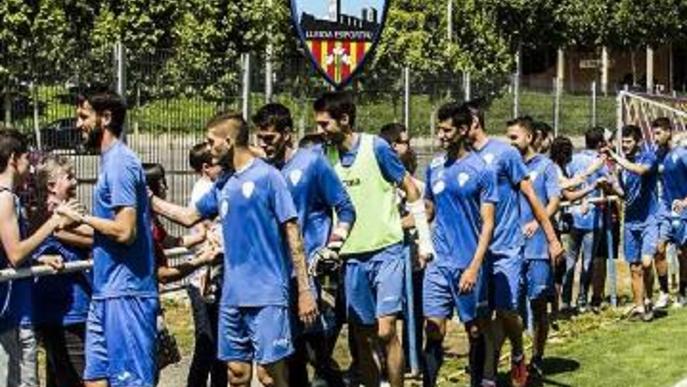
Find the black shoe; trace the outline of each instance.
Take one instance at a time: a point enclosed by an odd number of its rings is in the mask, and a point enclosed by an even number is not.
[[[529,365],[530,377],[531,378],[536,379],[540,379],[542,378],[544,374],[543,369],[543,358],[540,356],[536,356],[538,357],[533,357]]]

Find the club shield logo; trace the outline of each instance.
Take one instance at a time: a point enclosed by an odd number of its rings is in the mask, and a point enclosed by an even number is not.
[[[388,9],[389,0],[291,0],[292,20],[302,45],[315,68],[322,74],[326,81],[337,89],[341,89],[350,83],[357,73],[361,71],[366,61],[372,54],[381,36]]]

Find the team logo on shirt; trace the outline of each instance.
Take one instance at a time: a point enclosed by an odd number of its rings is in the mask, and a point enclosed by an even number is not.
[[[484,155],[483,158],[486,164],[489,165],[493,162],[495,157],[493,154],[489,153],[488,153]]]
[[[445,184],[443,180],[440,180],[434,184],[432,188],[432,191],[435,195],[440,193],[444,191],[445,187]]]
[[[438,167],[445,163],[445,157],[443,156],[438,156],[440,157],[435,157],[432,161],[429,167],[433,169]]]
[[[675,153],[674,152],[671,156],[671,158],[673,162],[673,163],[677,163],[678,157],[679,156]]]
[[[470,178],[470,176],[466,173],[463,172],[458,175],[458,182],[460,187],[462,187],[467,183]]]
[[[293,186],[299,185],[298,184],[301,179],[303,174],[301,170],[300,169],[296,169],[296,170],[291,171],[289,175],[289,179],[291,182]]]
[[[532,182],[536,181],[536,180],[538,176],[538,172],[536,171],[531,171],[529,174],[529,178],[530,178]]]
[[[243,184],[241,188],[243,196],[247,199],[249,199],[252,195],[254,191],[255,187],[255,183],[251,181],[250,181],[243,183]]]
[[[228,200],[223,200],[221,204],[220,210],[220,214],[221,218],[225,218],[227,214],[229,209],[229,205]]]

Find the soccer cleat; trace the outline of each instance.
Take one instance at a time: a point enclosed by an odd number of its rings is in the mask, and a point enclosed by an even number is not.
[[[638,321],[642,319],[645,314],[645,310],[644,307],[636,306],[638,305],[634,305],[625,313],[625,317],[630,321]]]
[[[529,375],[526,363],[524,353],[517,362],[511,362],[511,382],[512,386],[517,387],[522,387],[526,386],[528,379]]]
[[[666,309],[668,306],[670,302],[670,297],[668,293],[665,293],[661,292],[655,305],[655,308],[660,310],[662,309]]]
[[[680,295],[676,298],[678,299],[673,303],[672,307],[675,309],[683,308],[687,302],[687,301],[684,296]]]
[[[529,366],[530,377],[532,378],[541,379],[543,376],[543,360],[541,356],[536,356],[532,358],[532,359]]]
[[[642,316],[642,321],[647,322],[651,322],[654,318],[654,314],[652,309],[646,309]]]
[[[496,382],[491,380],[483,379],[481,383],[481,386],[484,387],[496,387]]]

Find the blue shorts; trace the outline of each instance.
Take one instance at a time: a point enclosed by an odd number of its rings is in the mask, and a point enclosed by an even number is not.
[[[553,272],[550,261],[547,259],[526,259],[524,265],[523,287],[522,292],[527,295],[528,300],[536,300],[548,298],[554,295],[554,279]]]
[[[466,323],[473,322],[478,316],[478,293],[479,285],[474,288],[472,292],[463,294],[459,292],[458,285],[464,269],[445,267],[430,263],[425,272],[422,291],[423,313],[426,318],[438,318],[449,319],[453,314],[453,309],[456,309],[461,322]],[[480,283],[480,275],[477,282]]]
[[[660,219],[658,222],[658,239],[659,243],[666,242],[670,241],[672,237],[672,232],[671,228],[672,228],[670,220],[666,219]]]
[[[639,229],[625,227],[624,232],[624,252],[625,260],[629,263],[641,263],[643,255],[652,257],[656,254],[658,239],[658,227],[655,223]]]
[[[348,318],[360,324],[367,325],[374,325],[379,317],[395,315],[401,312],[403,307],[404,295],[405,262],[402,243],[398,243],[371,253],[351,255],[346,257],[345,278],[345,289]]]
[[[83,379],[87,381],[100,380],[107,380],[110,386],[136,387],[145,386],[154,386],[157,371],[156,360],[156,350],[157,330],[156,321],[159,310],[159,297],[126,296],[113,298],[92,300],[87,320],[85,346],[86,350],[85,359],[86,363]]]
[[[486,259],[484,272],[485,276],[485,283],[489,306],[491,310],[508,311],[518,311],[519,307],[522,275],[524,262],[523,251],[520,247],[509,251],[489,254]]]
[[[236,307],[220,306],[219,311],[218,334],[218,358],[223,361],[250,363],[254,361],[262,365],[275,363],[291,355],[294,351],[291,332],[291,324],[288,306]]]

